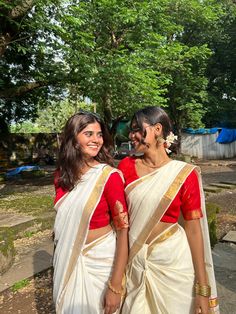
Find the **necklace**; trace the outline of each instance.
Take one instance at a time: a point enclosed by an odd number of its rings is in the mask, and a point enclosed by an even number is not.
[[[161,167],[162,165],[168,162],[169,162],[170,159],[162,161],[158,166],[153,166],[145,162],[144,159],[141,159],[143,164],[148,167],[154,169]]]

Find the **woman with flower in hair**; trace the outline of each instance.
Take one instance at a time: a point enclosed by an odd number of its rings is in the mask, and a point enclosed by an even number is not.
[[[100,117],[92,113],[82,111],[70,117],[65,126],[60,147],[58,166],[55,177],[56,196],[55,203],[55,208],[57,212],[54,228],[55,238],[55,249],[53,261],[54,270],[53,283],[53,296],[57,314],[111,314],[116,312],[120,307],[122,297],[124,290],[122,282],[128,254],[128,219],[122,174],[116,169],[112,167],[112,159],[109,153],[110,145],[109,135],[105,126]]]
[[[158,107],[147,107],[136,112],[131,121],[130,138],[137,153],[142,153],[142,157],[126,157],[120,163],[118,168],[122,171],[125,179],[125,189],[130,221],[129,242],[130,250],[127,271],[127,295],[122,310],[122,314],[198,314],[219,313],[216,295],[216,290],[204,200],[199,168],[181,161],[172,160],[167,154],[171,149],[171,144],[177,139],[171,131],[171,122],[165,111]],[[184,222],[183,227],[177,222],[182,215]]]

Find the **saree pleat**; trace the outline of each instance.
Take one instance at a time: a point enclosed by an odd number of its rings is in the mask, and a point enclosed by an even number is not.
[[[158,313],[162,314],[187,313],[191,313],[193,304],[193,295],[194,273],[190,251],[184,230],[179,225],[179,229],[169,238],[162,242],[156,244],[150,255],[148,255],[149,244],[145,244],[132,262],[132,266],[127,273],[127,289],[129,292],[126,298],[122,313],[136,313],[149,314]]]
[[[79,257],[77,266],[68,284],[64,299],[63,309],[62,313],[71,314],[94,314],[103,313],[104,309],[104,294],[107,286],[107,282],[111,274],[113,264],[116,245],[116,237],[113,231],[103,237],[101,242],[91,248],[85,255],[83,254]]]
[[[105,286],[112,269],[116,246],[116,239],[113,233],[106,235],[87,245],[85,243],[89,229],[89,223],[95,209],[101,197],[105,184],[111,173],[118,170],[104,164],[99,164],[88,171],[81,179],[78,185],[70,192],[57,202],[55,206],[57,213],[54,227],[56,248],[54,253],[53,264],[54,268],[53,287],[53,297],[57,314],[98,314],[103,313],[103,307],[102,300]],[[96,270],[96,276],[93,274]]]
[[[147,244],[146,241],[155,225],[158,224],[187,177],[197,167],[178,161],[172,161],[156,171],[137,180],[127,186],[126,191],[129,208],[130,220],[130,231],[129,235],[130,251],[129,262],[127,268],[127,295],[122,308],[122,314],[193,314],[194,298],[194,284],[195,276],[191,253],[186,234],[183,228],[177,224],[172,225],[155,238],[151,243]],[[214,274],[209,239],[203,194],[201,187],[202,207],[204,217],[201,222],[204,238],[205,262],[210,284],[212,288],[212,294],[211,299],[216,298],[216,292]],[[212,313],[219,313],[219,309],[217,305],[211,309]]]

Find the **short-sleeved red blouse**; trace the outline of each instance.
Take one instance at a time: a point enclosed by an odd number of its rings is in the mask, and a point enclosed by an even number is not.
[[[196,219],[202,217],[201,205],[200,194],[199,182],[198,180],[197,173],[193,170],[189,175],[183,184],[176,196],[163,216],[161,220],[162,222],[173,223],[177,222],[181,211],[185,220],[189,220]],[[125,185],[127,185],[140,177],[137,174],[135,166],[135,162],[136,158],[134,157],[126,157],[119,163],[118,167],[122,172],[124,176],[125,180]]]
[[[100,200],[91,218],[90,223],[89,229],[95,229],[107,226],[112,219],[116,230],[128,228],[128,217],[126,201],[125,202],[124,184],[122,180],[120,175],[116,172],[111,174],[106,183]],[[62,189],[58,184],[58,172],[55,172],[54,182],[56,194],[54,202],[55,203],[64,195],[69,191],[67,191]]]

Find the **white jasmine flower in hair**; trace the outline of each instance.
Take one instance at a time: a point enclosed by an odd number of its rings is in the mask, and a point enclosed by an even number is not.
[[[172,151],[168,149],[171,145],[173,143],[178,139],[178,137],[176,134],[175,136],[173,132],[170,132],[168,136],[167,136],[165,141],[166,147],[166,152],[169,153]]]

